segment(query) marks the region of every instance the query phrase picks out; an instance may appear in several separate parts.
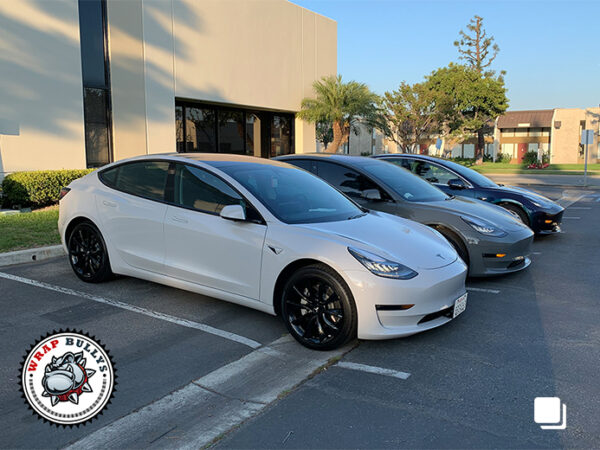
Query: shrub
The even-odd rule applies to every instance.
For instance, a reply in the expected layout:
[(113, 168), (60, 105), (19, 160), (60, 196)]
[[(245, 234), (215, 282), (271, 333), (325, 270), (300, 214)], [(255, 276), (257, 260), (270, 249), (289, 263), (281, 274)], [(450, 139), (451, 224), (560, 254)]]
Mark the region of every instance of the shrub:
[(483, 161), (486, 162), (493, 162), (493, 158), (492, 155), (486, 154), (484, 154), (483, 157)]
[(475, 164), (475, 158), (470, 158), (456, 157), (452, 157), (454, 158), (449, 158), (453, 161), (460, 164), (467, 166), (471, 166)]
[(538, 156), (537, 152), (528, 152), (524, 155), (522, 163), (526, 166), (539, 163), (538, 162)]
[(510, 154), (508, 153), (499, 153), (496, 158), (496, 162), (505, 163), (510, 163), (510, 162), (512, 158)]
[(550, 162), (550, 156), (549, 152), (544, 152), (542, 156), (542, 164), (549, 164)]
[(94, 169), (85, 169), (83, 170), (63, 170), (41, 171), (17, 172), (7, 175), (2, 182), (3, 203), (4, 207), (27, 206), (40, 207), (52, 204), (58, 201), (61, 188), (66, 186), (74, 180), (83, 177)]

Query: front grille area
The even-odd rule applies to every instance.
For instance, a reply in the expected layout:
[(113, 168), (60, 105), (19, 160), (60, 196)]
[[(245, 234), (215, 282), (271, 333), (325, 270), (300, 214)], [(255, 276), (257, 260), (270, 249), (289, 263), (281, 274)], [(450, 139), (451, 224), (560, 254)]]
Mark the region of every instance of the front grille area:
[(449, 307), (434, 313), (429, 314), (425, 316), (420, 320), (419, 319), (418, 325), (434, 320), (440, 317), (445, 317), (452, 318), (453, 316), (453, 307)]

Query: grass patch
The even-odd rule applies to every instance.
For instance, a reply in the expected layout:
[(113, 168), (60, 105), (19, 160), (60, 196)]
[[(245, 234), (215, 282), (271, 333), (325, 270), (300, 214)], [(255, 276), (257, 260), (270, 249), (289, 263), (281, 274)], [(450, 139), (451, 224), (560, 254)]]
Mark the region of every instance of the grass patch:
[(31, 212), (32, 213), (6, 214), (0, 215), (0, 252), (6, 252), (15, 250), (60, 244), (60, 238), (57, 226), (58, 216), (58, 206), (52, 206), (43, 210)]

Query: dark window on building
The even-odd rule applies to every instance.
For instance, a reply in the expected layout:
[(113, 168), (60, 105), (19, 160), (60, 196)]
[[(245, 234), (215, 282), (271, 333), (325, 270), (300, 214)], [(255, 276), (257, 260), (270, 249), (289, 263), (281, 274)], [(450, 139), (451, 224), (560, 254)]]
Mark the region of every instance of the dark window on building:
[(115, 188), (124, 192), (134, 195), (155, 200), (163, 201), (165, 198), (165, 191), (168, 173), (169, 163), (164, 161), (145, 161), (141, 162), (130, 163), (122, 165), (117, 168), (118, 172), (116, 176), (116, 181)]
[(175, 110), (176, 124), (177, 152), (212, 152), (242, 154), (260, 157), (272, 157), (287, 154), (294, 153), (294, 144), (293, 139), (294, 115), (261, 111), (253, 111), (221, 106), (178, 101)]
[(99, 167), (112, 161), (112, 143), (110, 118), (111, 114), (110, 83), (107, 49), (106, 7), (105, 0), (79, 0), (79, 16), (82, 71), (86, 157), (87, 167)]
[(199, 168), (185, 165), (178, 164), (175, 175), (175, 180), (174, 195), (175, 203), (181, 206), (207, 212), (219, 214), (224, 206), (238, 204), (242, 204), (242, 198), (237, 192), (221, 179)]
[(363, 175), (353, 170), (337, 164), (317, 161), (318, 176), (320, 177), (347, 195), (352, 198), (360, 198), (363, 191), (367, 189), (375, 189), (379, 190), (378, 186)]

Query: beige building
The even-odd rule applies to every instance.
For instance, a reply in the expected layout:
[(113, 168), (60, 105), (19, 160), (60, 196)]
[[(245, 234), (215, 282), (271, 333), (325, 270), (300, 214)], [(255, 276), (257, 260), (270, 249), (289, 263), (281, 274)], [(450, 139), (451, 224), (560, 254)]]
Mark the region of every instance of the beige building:
[(592, 163), (600, 161), (600, 141), (599, 137), (600, 123), (600, 108), (574, 109), (566, 109), (558, 108), (548, 110), (510, 111), (498, 118), (496, 127), (495, 136), (497, 144), (497, 151), (511, 155), (511, 162), (520, 163), (527, 152), (537, 152), (540, 159), (543, 154), (549, 155), (551, 164), (584, 163), (584, 148), (580, 144), (582, 130), (594, 130), (594, 143), (588, 147), (588, 162)]
[(232, 152), (267, 157), (288, 153), (314, 151), (315, 127), (294, 117), (303, 97), (311, 95), (313, 80), (337, 73), (337, 26), (335, 22), (284, 0), (233, 1), (229, 0), (21, 0), (0, 2), (0, 178), (6, 173), (25, 170), (97, 167), (108, 162), (136, 155), (178, 151)]

